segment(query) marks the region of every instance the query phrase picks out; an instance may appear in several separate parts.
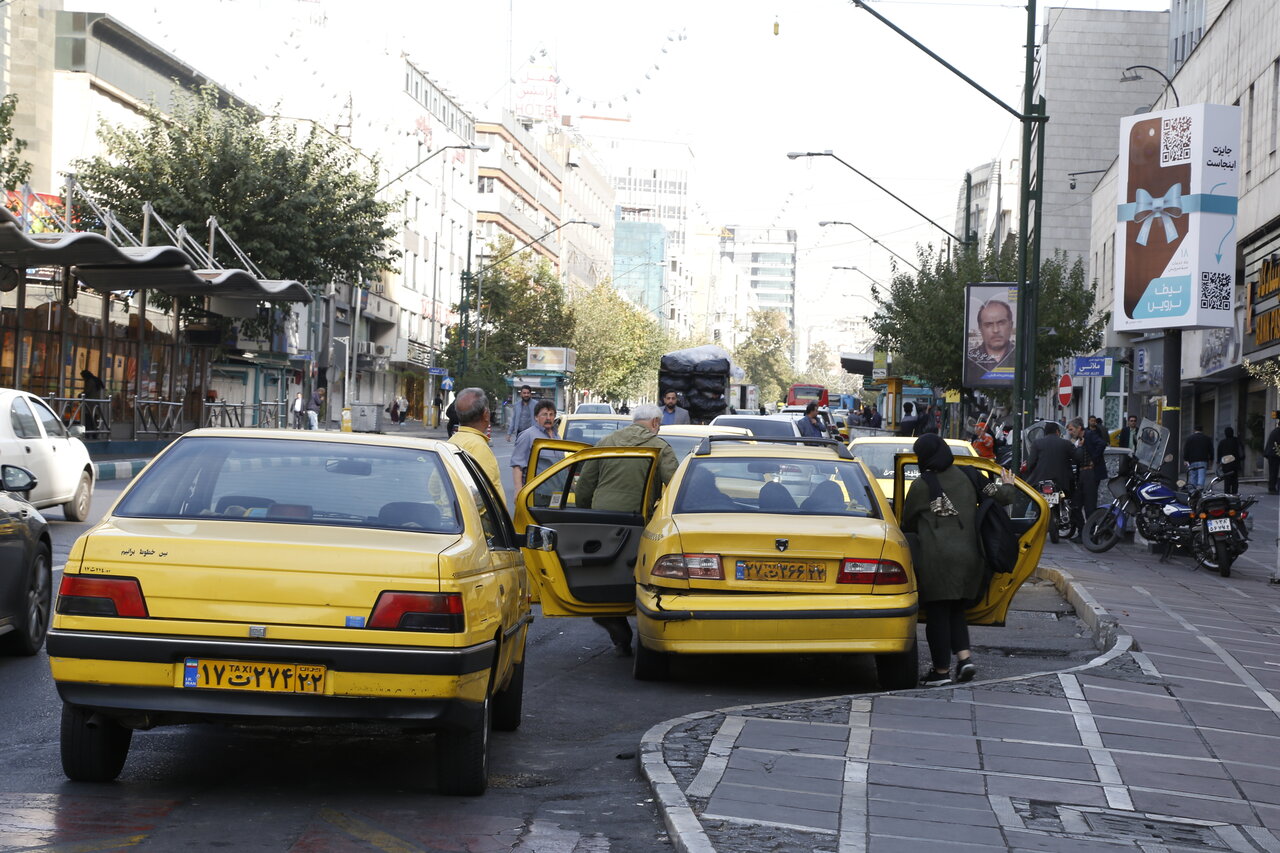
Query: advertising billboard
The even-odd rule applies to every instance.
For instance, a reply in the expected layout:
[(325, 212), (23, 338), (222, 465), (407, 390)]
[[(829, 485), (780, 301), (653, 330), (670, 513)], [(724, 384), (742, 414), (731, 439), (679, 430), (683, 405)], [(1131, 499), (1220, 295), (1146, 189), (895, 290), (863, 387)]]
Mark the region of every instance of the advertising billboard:
[(1117, 331), (1176, 328), (1214, 328), (1234, 325), (1234, 276), (1236, 265), (1236, 216), (1239, 182), (1240, 108), (1229, 106), (1198, 104), (1122, 118), (1117, 186), (1123, 195), (1117, 209), (1114, 323)]
[(966, 298), (963, 384), (964, 388), (1001, 387), (1012, 387), (1015, 376), (1015, 350), (1018, 285), (1008, 283), (969, 284), (966, 289)]

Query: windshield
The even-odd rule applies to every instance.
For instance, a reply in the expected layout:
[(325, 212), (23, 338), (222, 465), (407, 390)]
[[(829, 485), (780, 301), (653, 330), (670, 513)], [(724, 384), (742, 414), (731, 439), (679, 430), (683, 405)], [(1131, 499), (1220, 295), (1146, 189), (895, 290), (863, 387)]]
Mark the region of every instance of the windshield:
[(613, 410), (611, 405), (606, 403), (585, 403), (578, 406), (576, 412), (582, 414), (612, 414)]
[(366, 446), (324, 441), (250, 438), (194, 437), (182, 438), (128, 489), (113, 515), (144, 518), (215, 518), (220, 520), (404, 529), (457, 534), (461, 529), (453, 488), (439, 456), (433, 451), (402, 447)]
[[(880, 442), (864, 444), (852, 444), (849, 449), (855, 457), (862, 460), (870, 469), (873, 476), (879, 479), (892, 479), (894, 475), (894, 459), (896, 454), (913, 452), (913, 438), (899, 443)], [(916, 479), (919, 475), (918, 467), (913, 463), (904, 466), (904, 478), (909, 479)], [(948, 444), (954, 455), (967, 456), (977, 455), (970, 447), (959, 447)]]
[(674, 510), (675, 514), (704, 512), (759, 513), (794, 515), (830, 515), (879, 518), (878, 506), (861, 468), (851, 461), (789, 458), (694, 458), (682, 479)]
[(712, 426), (731, 426), (745, 428), (755, 435), (793, 437), (797, 434), (793, 423), (783, 419), (764, 417), (736, 416), (720, 417), (713, 420)]
[(630, 419), (620, 418), (616, 420), (598, 419), (569, 420), (566, 424), (564, 439), (594, 445), (600, 440), (613, 432), (630, 424)]

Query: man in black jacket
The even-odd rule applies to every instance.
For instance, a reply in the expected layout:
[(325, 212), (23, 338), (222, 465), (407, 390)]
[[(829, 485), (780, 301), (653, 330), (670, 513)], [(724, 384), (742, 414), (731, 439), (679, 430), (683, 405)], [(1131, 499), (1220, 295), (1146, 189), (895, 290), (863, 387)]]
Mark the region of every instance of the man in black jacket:
[(1212, 440), (1202, 432), (1201, 424), (1195, 424), (1193, 432), (1185, 442), (1183, 450), (1183, 458), (1188, 470), (1187, 482), (1189, 487), (1199, 489), (1203, 488), (1208, 467), (1214, 459), (1214, 448)]
[(1044, 480), (1053, 481), (1057, 490), (1067, 493), (1076, 517), (1077, 529), (1083, 531), (1083, 519), (1080, 513), (1080, 502), (1073, 484), (1073, 466), (1083, 461), (1086, 455), (1083, 448), (1078, 448), (1071, 442), (1061, 436), (1059, 424), (1051, 422), (1045, 426), (1043, 435), (1032, 444), (1025, 462), (1028, 474), (1024, 479), (1033, 486)]
[(1269, 434), (1263, 448), (1263, 454), (1267, 461), (1268, 467), (1268, 494), (1280, 494), (1278, 488), (1280, 484), (1280, 426), (1276, 426)]

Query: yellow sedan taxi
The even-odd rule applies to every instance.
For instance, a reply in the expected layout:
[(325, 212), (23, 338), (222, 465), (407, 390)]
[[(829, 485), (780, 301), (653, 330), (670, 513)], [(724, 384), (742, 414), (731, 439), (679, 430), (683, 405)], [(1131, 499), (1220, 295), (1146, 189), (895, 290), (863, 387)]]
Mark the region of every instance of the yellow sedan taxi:
[[(665, 491), (656, 475), (656, 450), (642, 447), (588, 448), (564, 458), (529, 483), (516, 497), (516, 526), (539, 546), (526, 551), (526, 563), (541, 589), (542, 610), (545, 616), (603, 616), (635, 613), (638, 631), (633, 674), (640, 679), (665, 678), (671, 656), (684, 654), (873, 653), (881, 685), (888, 690), (917, 685), (917, 591), (909, 547), (886, 498), (842, 443), (828, 440), (711, 437), (683, 461)], [(968, 614), (975, 624), (1002, 624), (1013, 594), (1035, 567), (1043, 542), (1046, 515), (1033, 490), (1018, 483), (1025, 496), (1014, 522), (1021, 536), (1021, 558), (1015, 572), (993, 576), (985, 597)], [(584, 465), (625, 464), (647, 469), (641, 513), (593, 511), (572, 498)], [(999, 467), (978, 457), (960, 457), (956, 463), (999, 473)], [(551, 440), (535, 445), (534, 454), (574, 449)]]
[[(911, 454), (915, 439), (913, 437), (883, 436), (855, 437), (848, 445), (853, 455), (865, 463), (885, 495), (892, 498), (894, 478), (894, 459), (899, 454)], [(958, 439), (944, 439), (956, 457), (963, 456), (974, 457), (978, 455), (971, 443)], [(909, 482), (920, 477), (917, 465), (908, 464), (903, 474)]]
[(475, 462), (448, 443), (397, 436), (284, 430), (196, 430), (176, 440), (129, 485), (107, 516), (74, 543), (64, 570), (47, 647), (52, 673), (62, 702), (61, 755), (65, 775), (76, 781), (109, 781), (122, 772), (134, 730), (194, 722), (298, 724), (357, 721), (436, 731), (436, 782), (442, 793), (473, 795), (486, 789), (490, 728), (513, 730), (520, 724), (526, 635), (531, 616), (527, 575), (517, 537), (499, 497)]

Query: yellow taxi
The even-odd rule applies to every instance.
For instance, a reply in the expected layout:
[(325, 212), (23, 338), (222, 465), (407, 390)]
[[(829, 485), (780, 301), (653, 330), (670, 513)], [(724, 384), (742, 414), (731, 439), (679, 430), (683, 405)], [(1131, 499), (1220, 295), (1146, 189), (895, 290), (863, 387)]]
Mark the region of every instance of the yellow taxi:
[[(853, 455), (865, 463), (885, 495), (891, 497), (893, 492), (894, 474), (894, 461), (897, 454), (911, 454), (915, 437), (881, 436), (856, 437), (847, 444)], [(969, 442), (956, 439), (944, 439), (955, 456), (977, 457), (977, 452)], [(904, 471), (904, 475), (909, 482), (920, 477), (917, 465), (909, 464)]]
[(682, 459), (694, 451), (708, 435), (751, 435), (750, 431), (741, 427), (704, 425), (696, 424), (682, 424), (680, 425), (661, 425), (657, 434), (668, 443), (678, 458)]
[(474, 461), (453, 445), (428, 439), (333, 432), (225, 429), (192, 431), (175, 441), (136, 478), (103, 520), (75, 541), (65, 566), (48, 641), (50, 668), (62, 701), (61, 756), (64, 773), (75, 781), (110, 781), (123, 770), (134, 730), (195, 722), (298, 724), (355, 721), (437, 730), (435, 778), (441, 793), (475, 795), (487, 787), (489, 729), (513, 730), (520, 724), (527, 627), (532, 619), (522, 548), (498, 495)]
[[(636, 614), (638, 636), (633, 673), (639, 679), (665, 678), (673, 654), (873, 653), (881, 685), (888, 690), (915, 687), (918, 676), (916, 633), (918, 602), (909, 546), (886, 497), (844, 444), (831, 440), (714, 436), (683, 460), (665, 491), (656, 475), (657, 450), (643, 447), (585, 448), (558, 461), (522, 489), (515, 501), (516, 527), (539, 545), (526, 551), (526, 563), (541, 589), (542, 613), (547, 616), (600, 616)], [(994, 576), (984, 597), (968, 614), (973, 624), (1002, 624), (1012, 596), (1036, 565), (1042, 547), (1047, 514), (1033, 490), (1019, 481), (1024, 500), (1012, 519), (1022, 541), (1017, 571)], [(585, 509), (572, 496), (583, 466), (624, 462), (647, 469), (641, 513), (622, 513)], [(999, 467), (977, 456), (957, 458), (956, 463), (999, 473)], [(535, 445), (534, 454), (574, 449), (550, 440)]]
[(629, 415), (607, 414), (574, 414), (561, 415), (556, 422), (555, 433), (558, 438), (587, 445), (593, 445), (601, 439), (615, 431), (630, 425), (633, 421)]

